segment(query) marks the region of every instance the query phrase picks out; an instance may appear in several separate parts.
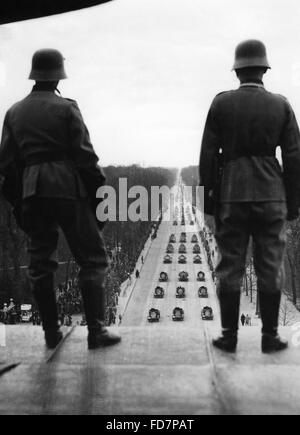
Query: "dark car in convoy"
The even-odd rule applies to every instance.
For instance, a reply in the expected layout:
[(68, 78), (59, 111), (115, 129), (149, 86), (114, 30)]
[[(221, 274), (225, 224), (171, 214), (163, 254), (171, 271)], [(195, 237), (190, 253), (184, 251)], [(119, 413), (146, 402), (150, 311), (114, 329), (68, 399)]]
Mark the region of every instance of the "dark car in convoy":
[(172, 260), (173, 261), (171, 256), (169, 254), (165, 256), (164, 259), (164, 264), (172, 264)]
[(165, 272), (161, 272), (160, 275), (159, 281), (162, 282), (168, 282), (169, 278), (168, 279), (168, 274)]
[(152, 308), (149, 312), (148, 319), (149, 323), (153, 323), (161, 321), (160, 320), (160, 316), (161, 318), (160, 311), (158, 309)]
[(180, 243), (186, 243), (187, 241), (187, 237), (186, 233), (182, 233), (180, 236)]
[(170, 243), (167, 247), (167, 251), (166, 249), (167, 254), (173, 254), (175, 251), (174, 246), (171, 244)]
[(185, 245), (183, 244), (182, 243), (179, 247), (178, 253), (179, 252), (181, 254), (185, 254), (187, 253), (187, 249)]
[(163, 288), (159, 286), (157, 287), (156, 288), (154, 292), (154, 298), (159, 299), (163, 299), (165, 294), (165, 292)]
[(193, 260), (194, 264), (202, 264), (202, 260), (200, 255), (196, 255)]
[(176, 290), (176, 298), (181, 299), (182, 299), (186, 297), (186, 292), (185, 288), (180, 286), (180, 288), (179, 286)]
[(198, 243), (198, 238), (196, 234), (194, 234), (191, 239), (191, 243)]
[(198, 243), (194, 245), (193, 252), (195, 254), (199, 254), (201, 253), (201, 249), (199, 244)]
[(207, 287), (203, 286), (199, 288), (198, 292), (199, 298), (208, 298), (208, 291)]
[(197, 280), (200, 282), (205, 282), (206, 278), (205, 280), (205, 273), (201, 271), (199, 272), (198, 272), (197, 276)]
[(212, 308), (207, 306), (208, 307), (204, 307), (201, 314), (202, 318), (202, 320), (209, 321), (215, 320), (214, 319), (214, 317)]
[(181, 264), (186, 264), (187, 262), (187, 257), (184, 255), (180, 255), (178, 259), (178, 263)]
[(180, 272), (179, 275), (179, 281), (182, 282), (188, 282), (189, 280), (189, 274), (187, 272), (183, 271), (184, 272)]
[(182, 308), (178, 307), (176, 307), (173, 311), (173, 315), (172, 317), (173, 321), (184, 321), (184, 310)]
[(169, 239), (169, 243), (174, 244), (172, 243), (176, 243), (176, 238), (175, 234), (172, 234)]

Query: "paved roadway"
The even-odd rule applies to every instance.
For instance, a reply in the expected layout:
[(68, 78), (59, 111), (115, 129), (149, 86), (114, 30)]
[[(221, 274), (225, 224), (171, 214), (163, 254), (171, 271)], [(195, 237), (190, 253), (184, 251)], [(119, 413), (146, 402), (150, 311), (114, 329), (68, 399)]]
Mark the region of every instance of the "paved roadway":
[[(127, 415), (146, 414), (150, 415), (263, 414), (300, 414), (300, 372), (299, 365), (300, 349), (292, 346), (288, 352), (274, 356), (263, 356), (260, 351), (260, 333), (256, 327), (242, 329), (238, 353), (234, 356), (225, 355), (211, 348), (210, 339), (219, 330), (219, 317), (214, 286), (205, 263), (201, 266), (192, 264), (190, 237), (199, 230), (194, 226), (183, 228), (164, 222), (161, 226), (156, 240), (152, 243), (138, 282), (134, 289), (124, 317), (122, 326), (118, 328), (123, 337), (122, 343), (114, 348), (90, 352), (86, 350), (86, 328), (77, 327), (53, 356), (43, 347), (43, 336), (40, 328), (28, 326), (6, 328), (6, 347), (0, 347), (0, 414), (82, 414)], [(170, 234), (175, 232), (177, 237), (184, 229), (188, 234), (188, 266), (178, 266), (177, 242), (172, 265), (162, 265)], [(186, 269), (190, 275), (186, 300), (178, 301), (175, 297), (178, 273)], [(161, 271), (166, 271), (170, 276), (170, 282), (165, 287), (167, 296), (162, 300), (154, 300), (153, 295)], [(207, 274), (208, 300), (199, 300), (197, 292), (200, 284), (196, 282), (196, 275), (200, 269)], [(200, 317), (203, 304), (212, 306), (216, 319), (212, 322), (203, 322)], [(161, 310), (161, 323), (149, 324), (147, 320), (149, 309), (154, 307)], [(181, 305), (185, 311), (185, 322), (177, 323), (172, 322), (172, 310)], [(4, 374), (2, 370), (18, 362), (19, 366)], [(291, 330), (285, 330), (286, 335), (291, 336)], [(201, 257), (205, 260), (204, 250)]]
[[(133, 292), (131, 300), (123, 320), (123, 326), (144, 326), (152, 329), (156, 328), (161, 329), (167, 327), (171, 327), (179, 329), (188, 327), (197, 330), (203, 329), (203, 322), (201, 318), (201, 311), (204, 306), (208, 306), (212, 307), (215, 313), (215, 318), (214, 323), (219, 323), (218, 306), (215, 293), (215, 288), (207, 265), (205, 252), (203, 248), (201, 254), (203, 261), (202, 265), (193, 264), (193, 245), (191, 241), (192, 234), (197, 234), (200, 243), (199, 230), (197, 226), (190, 226), (184, 227), (180, 226), (174, 227), (170, 222), (163, 222), (157, 238), (153, 243), (141, 272), (141, 278), (137, 283)], [(182, 265), (178, 264), (178, 259), (180, 255), (178, 253), (180, 233), (183, 231), (187, 232), (187, 243), (185, 244), (187, 248), (187, 265)], [(163, 261), (166, 254), (166, 250), (171, 233), (176, 235), (177, 243), (173, 244), (175, 251), (171, 256), (173, 260), (173, 264), (164, 264)], [(182, 307), (185, 312), (185, 319), (184, 323), (174, 323), (172, 319), (172, 312), (175, 307)], [(150, 324), (147, 320), (150, 308), (160, 309), (161, 315), (161, 321), (157, 324)], [(209, 294), (209, 299), (200, 299), (198, 296), (198, 289), (203, 285), (208, 286)], [(154, 291), (157, 286), (161, 286), (166, 291), (164, 299), (154, 299)], [(176, 299), (176, 287), (183, 286), (186, 290), (186, 297), (184, 300)], [(178, 279), (179, 273), (185, 271), (189, 273), (189, 282), (185, 283), (180, 283)], [(159, 283), (159, 277), (161, 272), (166, 272), (170, 280), (166, 283)], [(206, 276), (206, 283), (201, 283), (197, 282), (197, 275), (202, 270)]]

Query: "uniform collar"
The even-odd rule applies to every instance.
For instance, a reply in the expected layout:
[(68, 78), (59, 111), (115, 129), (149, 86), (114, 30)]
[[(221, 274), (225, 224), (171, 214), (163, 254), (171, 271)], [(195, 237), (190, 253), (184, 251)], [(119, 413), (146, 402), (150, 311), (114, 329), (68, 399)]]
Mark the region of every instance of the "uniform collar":
[(260, 84), (252, 82), (247, 82), (249, 83), (244, 83), (240, 85), (240, 88), (247, 87), (265, 88), (264, 84)]
[(241, 83), (240, 87), (252, 87), (263, 88), (265, 87), (263, 81), (258, 79), (252, 79), (254, 80), (249, 80)]
[(34, 85), (32, 89), (32, 92), (49, 92), (53, 93), (56, 91), (52, 88), (54, 87), (49, 87), (49, 84), (48, 86), (46, 82), (45, 84), (39, 85)]

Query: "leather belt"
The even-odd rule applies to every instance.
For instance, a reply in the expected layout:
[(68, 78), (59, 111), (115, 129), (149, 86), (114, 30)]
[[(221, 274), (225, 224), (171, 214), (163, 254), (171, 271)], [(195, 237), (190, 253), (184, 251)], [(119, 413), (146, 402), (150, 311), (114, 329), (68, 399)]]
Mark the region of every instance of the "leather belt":
[(65, 153), (55, 152), (47, 152), (40, 154), (26, 157), (26, 159), (23, 164), (24, 167), (27, 167), (40, 164), (54, 162), (70, 160), (66, 154)]

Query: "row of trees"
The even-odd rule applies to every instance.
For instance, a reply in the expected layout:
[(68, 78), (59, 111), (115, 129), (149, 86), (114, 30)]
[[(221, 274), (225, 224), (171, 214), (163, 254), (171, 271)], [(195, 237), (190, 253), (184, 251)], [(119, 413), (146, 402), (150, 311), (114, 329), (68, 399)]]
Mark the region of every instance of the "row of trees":
[[(104, 235), (108, 251), (112, 259), (110, 271), (108, 275), (106, 288), (107, 290), (107, 305), (111, 308), (114, 304), (116, 300), (116, 295), (119, 291), (120, 285), (129, 275), (133, 273), (137, 261), (147, 240), (151, 234), (153, 227), (158, 224), (150, 220), (147, 222), (132, 222), (128, 220), (127, 222), (111, 222), (107, 224), (104, 231)], [(171, 188), (175, 184), (176, 178), (176, 170), (161, 168), (143, 168), (136, 165), (128, 167), (116, 167), (112, 166), (105, 168), (106, 179), (107, 185), (112, 186), (118, 194), (119, 192), (119, 179), (126, 178), (128, 182), (128, 189), (134, 186), (142, 186), (146, 188), (148, 193), (148, 208), (151, 209), (151, 186), (167, 186)], [(129, 200), (128, 205), (134, 200)]]
[(24, 271), (21, 266), (26, 262), (26, 238), (22, 231), (17, 226), (10, 207), (0, 194), (0, 297), (1, 309), (5, 300), (6, 303), (11, 296), (17, 299), (28, 296), (29, 294), (29, 290)]
[[(12, 296), (17, 303), (33, 302), (26, 277), (26, 267), (28, 260), (26, 251), (27, 239), (23, 232), (18, 229), (9, 206), (0, 195), (0, 304), (7, 302)], [(104, 230), (104, 236), (112, 262), (107, 279), (107, 301), (110, 306), (115, 303), (115, 295), (119, 290), (121, 282), (134, 270), (136, 262), (150, 233), (154, 222), (129, 222), (112, 222), (107, 224)], [(149, 193), (152, 186), (165, 186), (172, 187), (176, 180), (176, 170), (160, 168), (144, 168), (134, 165), (129, 167), (120, 167), (110, 166), (104, 169), (107, 179), (107, 184), (115, 188), (118, 195), (120, 178), (126, 178), (128, 182), (128, 189), (136, 185), (145, 187)], [(57, 284), (64, 284), (76, 278), (77, 269), (74, 265), (74, 260), (62, 234), (58, 248), (58, 260), (61, 264), (57, 276)], [(150, 208), (150, 195), (149, 196), (149, 210)]]
[(181, 176), (183, 181), (185, 185), (190, 186), (197, 186), (199, 183), (199, 168), (196, 166), (188, 166), (190, 167), (183, 168), (181, 172)]

